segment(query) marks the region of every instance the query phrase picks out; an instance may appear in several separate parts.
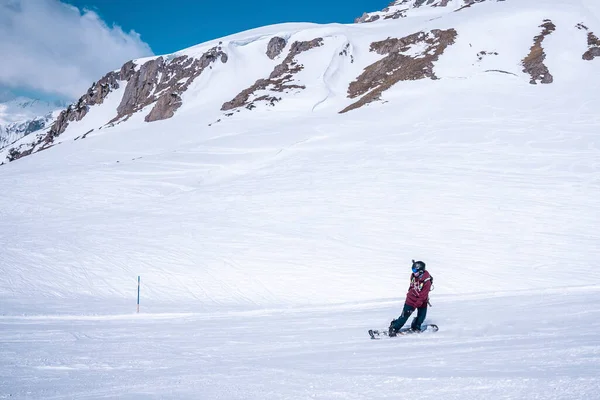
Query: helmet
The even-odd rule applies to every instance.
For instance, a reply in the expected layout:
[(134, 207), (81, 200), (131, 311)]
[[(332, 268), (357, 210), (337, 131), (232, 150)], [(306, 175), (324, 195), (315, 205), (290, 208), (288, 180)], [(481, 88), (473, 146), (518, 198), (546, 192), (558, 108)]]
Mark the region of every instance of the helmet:
[(412, 260), (412, 270), (416, 275), (416, 273), (425, 271), (426, 265), (423, 261), (418, 261)]

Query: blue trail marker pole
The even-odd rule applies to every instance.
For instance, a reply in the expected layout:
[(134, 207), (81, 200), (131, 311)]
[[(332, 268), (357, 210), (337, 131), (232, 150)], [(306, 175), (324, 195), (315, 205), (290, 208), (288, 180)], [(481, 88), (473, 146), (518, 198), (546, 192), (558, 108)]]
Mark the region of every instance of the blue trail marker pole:
[(138, 280), (137, 297), (137, 313), (139, 313), (140, 295), (140, 276), (138, 276)]

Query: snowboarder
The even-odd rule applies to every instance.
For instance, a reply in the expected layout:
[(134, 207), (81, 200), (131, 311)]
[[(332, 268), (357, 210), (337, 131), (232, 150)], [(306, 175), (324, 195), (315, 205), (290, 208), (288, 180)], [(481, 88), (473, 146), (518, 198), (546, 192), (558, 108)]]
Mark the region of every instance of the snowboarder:
[(412, 331), (421, 331), (421, 327), (426, 317), (429, 298), (428, 297), (432, 284), (432, 278), (428, 271), (425, 270), (426, 264), (422, 261), (418, 261), (412, 260), (412, 271), (410, 284), (402, 313), (398, 319), (394, 319), (390, 324), (388, 333), (390, 337), (396, 336), (397, 332), (402, 328), (412, 313), (417, 309), (417, 317), (412, 320), (411, 327)]

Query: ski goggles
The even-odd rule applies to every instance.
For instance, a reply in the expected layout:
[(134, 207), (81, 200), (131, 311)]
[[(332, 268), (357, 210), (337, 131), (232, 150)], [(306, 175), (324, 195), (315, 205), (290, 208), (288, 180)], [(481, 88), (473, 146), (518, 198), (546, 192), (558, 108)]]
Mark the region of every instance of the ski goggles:
[(420, 272), (422, 271), (420, 269), (416, 267), (412, 267), (412, 271), (415, 275), (416, 274)]

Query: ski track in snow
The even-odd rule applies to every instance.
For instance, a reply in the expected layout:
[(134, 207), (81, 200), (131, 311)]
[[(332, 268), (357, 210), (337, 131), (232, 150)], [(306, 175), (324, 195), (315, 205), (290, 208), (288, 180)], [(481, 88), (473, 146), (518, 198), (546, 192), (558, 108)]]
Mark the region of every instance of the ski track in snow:
[[(11, 271), (0, 276), (0, 292), (9, 297), (18, 292), (27, 298), (38, 291), (68, 298), (75, 296), (129, 297), (135, 277), (142, 274), (146, 299), (224, 304), (248, 303), (254, 305), (328, 303), (369, 300), (402, 293), (406, 277), (402, 265), (415, 256), (427, 259), (443, 293), (452, 293), (569, 286), (582, 284), (572, 277), (585, 275), (588, 282), (600, 279), (590, 263), (600, 258), (597, 209), (599, 150), (588, 105), (582, 104), (579, 113), (566, 115), (560, 110), (571, 98), (533, 105), (550, 109), (542, 115), (504, 111), (499, 105), (516, 100), (500, 92), (474, 115), (469, 109), (431, 120), (409, 110), (400, 122), (382, 110), (372, 120), (313, 117), (283, 132), (276, 126), (237, 130), (231, 125), (208, 137), (188, 138), (184, 130), (181, 142), (166, 143), (157, 139), (162, 131), (133, 131), (114, 149), (115, 132), (89, 138), (88, 153), (65, 142), (51, 153), (35, 155), (41, 164), (54, 163), (57, 168), (29, 171), (31, 160), (8, 165), (0, 173), (10, 192), (0, 195), (0, 217), (10, 229), (0, 232), (4, 261)], [(476, 104), (482, 100), (466, 94), (460, 104)], [(397, 293), (390, 293), (390, 282), (401, 282)], [(516, 279), (525, 267), (529, 274), (526, 280)]]
[(140, 314), (84, 316), (12, 316), (0, 318), (0, 354), (4, 367), (0, 371), (0, 398), (39, 398), (50, 399), (119, 397), (123, 398), (292, 399), (353, 399), (384, 398), (463, 399), (466, 393), (473, 399), (505, 398), (562, 399), (593, 398), (600, 382), (597, 371), (600, 360), (600, 344), (597, 333), (600, 328), (600, 291), (596, 286), (545, 295), (539, 293), (513, 294), (474, 301), (457, 296), (438, 298), (429, 312), (429, 321), (441, 326), (437, 333), (373, 341), (367, 335), (367, 328), (383, 328), (400, 310), (401, 302), (375, 302), (368, 305), (354, 304), (336, 306), (206, 313), (154, 313), (145, 306)]

